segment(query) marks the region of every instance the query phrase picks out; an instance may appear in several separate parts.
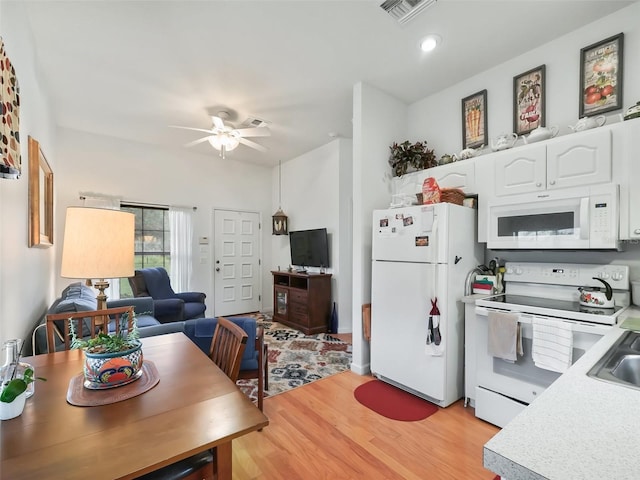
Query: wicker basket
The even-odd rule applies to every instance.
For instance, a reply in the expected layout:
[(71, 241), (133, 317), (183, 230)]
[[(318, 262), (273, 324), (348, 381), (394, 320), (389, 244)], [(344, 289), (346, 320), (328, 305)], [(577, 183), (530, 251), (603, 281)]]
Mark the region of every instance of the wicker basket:
[(463, 205), (463, 202), (465, 198), (465, 194), (462, 190), (455, 188), (441, 188), (440, 201), (443, 202), (451, 203), (459, 205)]

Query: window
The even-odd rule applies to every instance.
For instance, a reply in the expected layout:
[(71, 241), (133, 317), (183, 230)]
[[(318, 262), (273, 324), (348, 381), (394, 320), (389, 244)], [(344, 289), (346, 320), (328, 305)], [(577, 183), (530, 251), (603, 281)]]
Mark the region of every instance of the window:
[[(170, 243), (169, 216), (168, 208), (163, 207), (140, 206), (122, 203), (121, 210), (135, 214), (135, 269), (150, 267), (164, 267), (169, 273), (171, 264), (170, 253)], [(128, 281), (120, 281), (120, 298), (131, 298), (133, 294)]]

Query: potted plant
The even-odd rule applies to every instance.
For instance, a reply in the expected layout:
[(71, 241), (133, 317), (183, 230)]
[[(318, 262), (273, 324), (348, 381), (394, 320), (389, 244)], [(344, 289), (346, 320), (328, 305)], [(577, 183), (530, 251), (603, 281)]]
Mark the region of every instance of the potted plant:
[(27, 387), (37, 379), (45, 381), (46, 379), (39, 377), (34, 377), (33, 369), (27, 368), (24, 372), (22, 378), (13, 378), (5, 383), (1, 388), (0, 399), (0, 420), (6, 420), (14, 418), (22, 414), (25, 404)]
[(437, 162), (433, 149), (427, 148), (427, 141), (411, 144), (408, 140), (401, 143), (394, 142), (390, 147), (390, 152), (389, 163), (395, 176), (400, 176), (406, 173), (409, 166), (413, 167), (416, 171), (437, 166)]
[(82, 339), (77, 337), (74, 322), (70, 321), (71, 349), (83, 349), (85, 358), (83, 371), (85, 379), (84, 386), (90, 389), (106, 389), (125, 385), (139, 379), (142, 373), (143, 357), (135, 315), (134, 313), (132, 322), (133, 328), (129, 332), (128, 325), (128, 314), (124, 313), (117, 323), (115, 332), (111, 334), (100, 332), (94, 338)]

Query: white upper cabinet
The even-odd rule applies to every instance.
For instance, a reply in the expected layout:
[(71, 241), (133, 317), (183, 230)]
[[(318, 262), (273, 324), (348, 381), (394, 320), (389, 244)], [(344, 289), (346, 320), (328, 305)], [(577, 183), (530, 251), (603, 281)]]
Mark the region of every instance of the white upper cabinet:
[(549, 143), (547, 147), (547, 188), (562, 188), (610, 182), (612, 174), (612, 159), (611, 132), (607, 129), (596, 129), (590, 131), (572, 134)]
[(612, 163), (611, 134), (608, 128), (568, 135), (542, 143), (529, 145), (494, 154), (495, 182), (495, 194), (499, 196), (506, 195), (527, 193), (549, 189), (554, 189), (612, 182)]
[(467, 159), (415, 172), (408, 173), (400, 177), (393, 177), (393, 193), (411, 195), (421, 192), (423, 183), (426, 178), (431, 177), (435, 178), (438, 184), (442, 188), (458, 188), (464, 191), (465, 194), (476, 194), (475, 159)]
[(441, 188), (458, 188), (462, 190), (467, 194), (476, 193), (475, 168), (475, 163), (473, 159), (467, 159), (436, 167), (426, 170), (429, 176), (433, 176), (436, 180)]
[(630, 239), (637, 241), (640, 237), (640, 119), (624, 121), (620, 141), (615, 144), (619, 147), (616, 155), (623, 158), (621, 169), (622, 173), (620, 180), (620, 238), (624, 240)]
[(534, 144), (495, 154), (494, 166), (495, 172), (495, 194), (500, 196), (503, 195), (527, 193), (546, 189), (546, 183), (547, 170), (546, 161), (546, 147), (542, 144)]

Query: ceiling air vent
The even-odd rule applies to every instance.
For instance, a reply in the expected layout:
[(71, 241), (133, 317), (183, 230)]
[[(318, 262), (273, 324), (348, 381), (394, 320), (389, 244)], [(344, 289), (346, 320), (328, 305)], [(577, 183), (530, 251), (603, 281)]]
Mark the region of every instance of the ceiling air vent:
[(260, 127), (267, 126), (268, 124), (269, 123), (261, 119), (254, 117), (249, 117), (243, 121), (241, 125), (248, 127)]
[(415, 16), (426, 8), (436, 3), (437, 0), (385, 0), (380, 6), (401, 24), (405, 24), (415, 17)]

